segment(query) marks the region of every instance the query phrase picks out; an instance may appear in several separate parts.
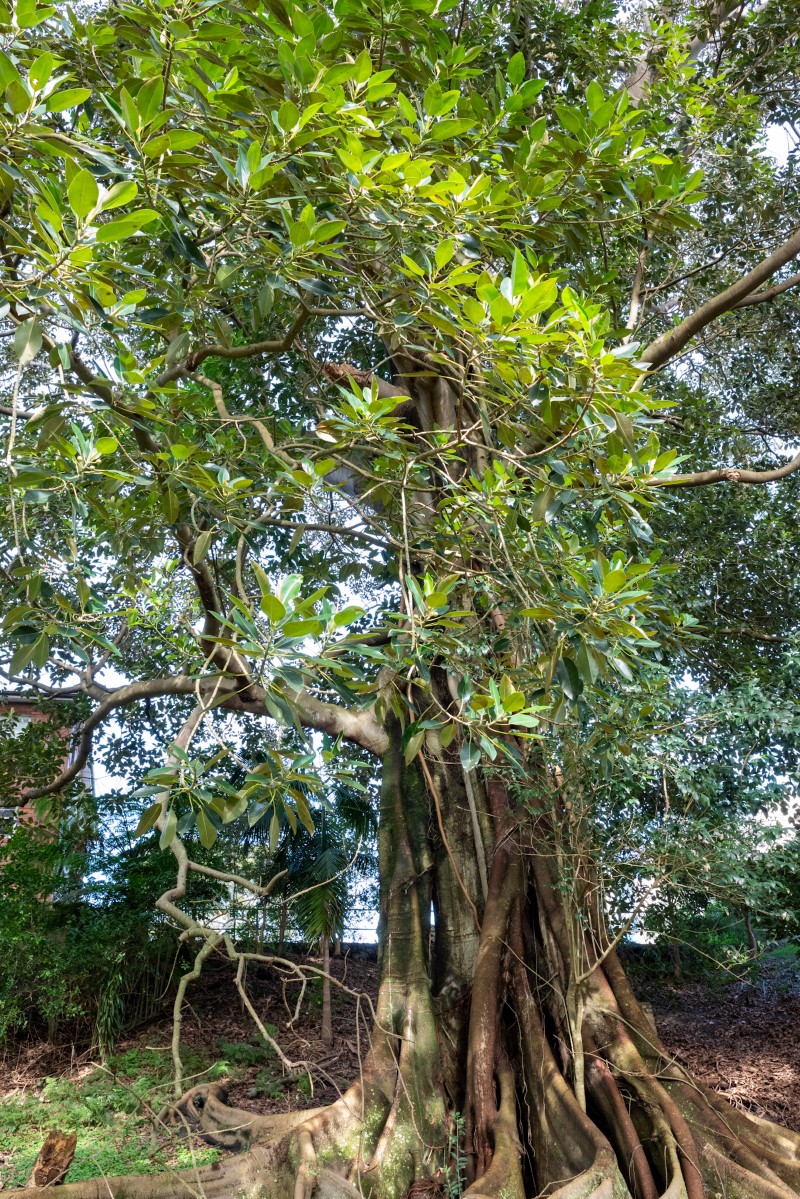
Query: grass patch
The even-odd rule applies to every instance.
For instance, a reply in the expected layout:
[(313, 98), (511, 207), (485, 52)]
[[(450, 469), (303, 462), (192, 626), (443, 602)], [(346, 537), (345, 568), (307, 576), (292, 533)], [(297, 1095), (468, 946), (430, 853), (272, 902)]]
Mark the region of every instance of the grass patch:
[[(77, 1132), (77, 1149), (66, 1180), (70, 1182), (94, 1177), (152, 1173), (164, 1169), (209, 1164), (219, 1158), (218, 1150), (205, 1146), (194, 1150), (179, 1140), (155, 1151), (152, 1146), (152, 1126), (146, 1115), (146, 1105), (157, 1112), (170, 1098), (171, 1064), (169, 1050), (135, 1049), (109, 1059), (106, 1070), (98, 1069), (80, 1080), (48, 1078), (36, 1091), (0, 1099), (0, 1140), (5, 1156), (0, 1175), (4, 1189), (24, 1185), (48, 1131), (53, 1128)], [(187, 1075), (203, 1075), (197, 1081), (213, 1081), (228, 1072), (225, 1063), (213, 1064), (188, 1050), (183, 1053)]]

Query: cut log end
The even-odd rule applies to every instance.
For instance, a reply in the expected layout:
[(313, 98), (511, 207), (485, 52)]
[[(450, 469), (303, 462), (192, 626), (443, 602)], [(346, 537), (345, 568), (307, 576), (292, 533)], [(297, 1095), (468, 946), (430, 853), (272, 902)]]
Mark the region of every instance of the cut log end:
[(29, 1187), (43, 1188), (62, 1184), (75, 1155), (77, 1136), (76, 1132), (66, 1133), (54, 1129), (48, 1135), (36, 1159), (28, 1183)]

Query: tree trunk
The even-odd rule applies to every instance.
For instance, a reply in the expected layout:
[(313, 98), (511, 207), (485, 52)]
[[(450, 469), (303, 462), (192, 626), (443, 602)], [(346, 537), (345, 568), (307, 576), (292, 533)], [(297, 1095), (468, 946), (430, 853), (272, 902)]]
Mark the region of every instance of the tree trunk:
[(744, 920), (748, 946), (750, 952), (754, 957), (758, 955), (759, 951), (759, 945), (752, 926), (751, 913), (749, 907), (744, 906)]
[(324, 1044), (330, 1046), (333, 1042), (331, 1000), (330, 969), (330, 939), (326, 934), (321, 939), (323, 976), (322, 981), (322, 1010), (321, 1037)]
[[(156, 1199), (203, 1194), (209, 1199), (240, 1194), (267, 1199), (402, 1198), (408, 1194), (460, 1192), (453, 1161), (454, 1135), (466, 1128), (467, 1196), (513, 1199), (546, 1194), (557, 1199), (791, 1199), (800, 1193), (800, 1135), (736, 1110), (677, 1065), (638, 1005), (617, 956), (608, 946), (589, 869), (565, 878), (560, 842), (565, 819), (557, 789), (532, 764), (529, 792), (517, 788), (513, 803), (501, 769), (472, 774), (468, 794), (455, 745), (443, 751), (435, 731), (427, 734), (421, 757), (404, 765), (399, 727), (393, 724), (383, 770), (379, 846), (381, 889), (379, 992), (369, 1051), (351, 1088), (329, 1108), (266, 1118), (228, 1107), (221, 1086), (196, 1087), (176, 1105), (174, 1120), (199, 1130), (211, 1143), (245, 1151), (216, 1165), (185, 1173), (67, 1183), (62, 1199)], [(10, 1199), (35, 1196), (25, 1190), (9, 1192)]]

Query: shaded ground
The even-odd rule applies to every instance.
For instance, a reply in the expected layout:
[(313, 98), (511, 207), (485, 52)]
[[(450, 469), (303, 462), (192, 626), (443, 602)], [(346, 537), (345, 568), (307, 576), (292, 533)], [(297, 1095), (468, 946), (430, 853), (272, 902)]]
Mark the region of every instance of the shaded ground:
[(760, 963), (759, 976), (752, 981), (722, 981), (711, 987), (707, 982), (665, 983), (660, 987), (647, 987), (661, 1039), (689, 1069), (741, 1108), (800, 1131), (800, 966), (793, 946), (767, 954)]
[[(54, 1126), (78, 1132), (78, 1151), (67, 1180), (213, 1162), (221, 1154), (202, 1143), (176, 1142), (155, 1117), (171, 1096), (170, 1019), (167, 1015), (125, 1039), (103, 1070), (84, 1046), (49, 1046), (38, 1041), (19, 1042), (0, 1050), (0, 1187), (24, 1183), (47, 1130)], [(217, 1079), (228, 1084), (232, 1103), (265, 1113), (330, 1102), (353, 1080), (368, 1046), (370, 1015), (367, 1002), (333, 988), (334, 1046), (326, 1048), (321, 1039), (321, 993), (318, 986), (308, 987), (297, 1022), (292, 1021), (299, 991), (295, 982), (284, 986), (274, 973), (252, 971), (248, 979), (249, 995), (268, 1029), (292, 1060), (312, 1063), (311, 1077), (302, 1067), (286, 1072), (270, 1048), (260, 1041), (234, 987), (228, 963), (209, 963), (200, 986), (191, 990), (183, 1030), (186, 1085)], [(800, 1130), (800, 963), (794, 947), (788, 945), (763, 956), (755, 981), (708, 980), (677, 983), (667, 975), (638, 978), (637, 991), (652, 1004), (661, 1038), (684, 1064), (742, 1107)], [(332, 973), (354, 992), (375, 996), (376, 961), (352, 953), (332, 963)]]
[[(0, 1189), (24, 1184), (47, 1132), (52, 1126), (78, 1133), (78, 1149), (66, 1181), (103, 1175), (136, 1174), (215, 1161), (221, 1154), (203, 1143), (176, 1142), (174, 1131), (161, 1126), (156, 1116), (171, 1101), (171, 1013), (124, 1039), (103, 1068), (87, 1046), (65, 1044), (49, 1045), (33, 1038), (0, 1047)], [(230, 1102), (264, 1114), (331, 1103), (352, 1082), (367, 1051), (371, 1017), (368, 1001), (332, 987), (333, 1046), (325, 1046), (321, 1038), (321, 985), (307, 986), (297, 1021), (293, 1020), (300, 989), (295, 980), (284, 984), (274, 971), (249, 970), (247, 991), (267, 1030), (293, 1062), (309, 1062), (311, 1069), (284, 1070), (274, 1052), (260, 1039), (235, 989), (230, 963), (209, 961), (200, 982), (189, 991), (182, 1032), (185, 1087), (208, 1081), (223, 1081), (229, 1088)], [(340, 959), (331, 958), (331, 974), (352, 991), (374, 998), (376, 977), (374, 950), (358, 947)]]

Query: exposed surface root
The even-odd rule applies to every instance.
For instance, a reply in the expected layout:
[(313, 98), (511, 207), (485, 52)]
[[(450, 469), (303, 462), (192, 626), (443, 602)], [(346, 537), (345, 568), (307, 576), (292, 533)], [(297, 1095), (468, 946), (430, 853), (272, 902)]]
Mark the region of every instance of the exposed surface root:
[(316, 1109), (268, 1115), (259, 1115), (227, 1105), (227, 1089), (219, 1083), (191, 1088), (167, 1113), (166, 1119), (168, 1123), (182, 1127), (188, 1132), (199, 1132), (210, 1145), (240, 1152), (255, 1144), (268, 1144), (324, 1109)]
[(558, 1066), (544, 1032), (538, 1006), (532, 994), (523, 961), (517, 956), (511, 969), (511, 987), (517, 1019), (525, 1087), (523, 1102), (539, 1189), (562, 1199), (587, 1199), (590, 1195), (605, 1199), (630, 1195), (610, 1143), (581, 1108)]
[(524, 1199), (525, 1193), (520, 1160), (522, 1149), (518, 1134), (516, 1099), (516, 1085), (513, 1071), (506, 1061), (497, 1073), (500, 1091), (500, 1104), (493, 1130), (494, 1149), (491, 1164), (486, 1172), (465, 1191), (465, 1199)]
[[(241, 1156), (200, 1168), (149, 1175), (89, 1179), (63, 1185), (59, 1189), (59, 1199), (190, 1199), (230, 1199), (238, 1194), (253, 1199), (267, 1199), (280, 1193), (274, 1185), (281, 1169), (281, 1141), (273, 1146), (256, 1146)], [(25, 1188), (6, 1192), (6, 1199), (41, 1199), (41, 1189)], [(267, 1181), (271, 1178), (272, 1185), (268, 1190)]]

